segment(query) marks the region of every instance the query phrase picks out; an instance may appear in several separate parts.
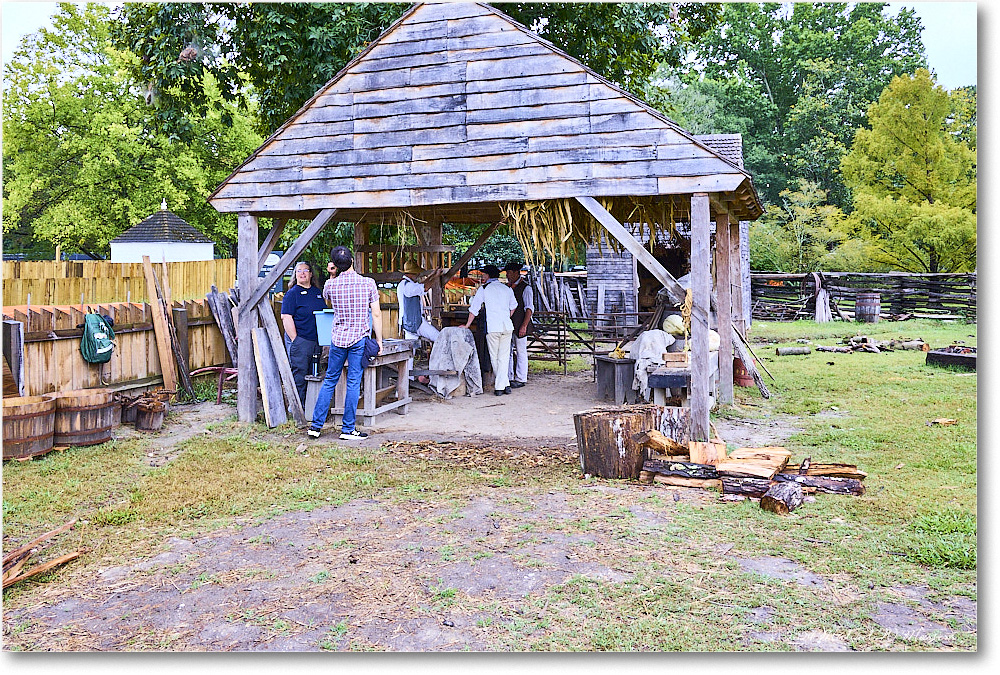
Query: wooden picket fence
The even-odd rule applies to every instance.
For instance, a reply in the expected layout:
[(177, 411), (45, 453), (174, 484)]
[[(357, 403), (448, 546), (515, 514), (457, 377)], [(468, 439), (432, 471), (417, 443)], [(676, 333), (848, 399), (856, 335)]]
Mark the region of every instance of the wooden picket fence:
[[(105, 261), (4, 261), (2, 266), (3, 280), (3, 306), (27, 305), (39, 306), (129, 302), (136, 303), (148, 302), (145, 277), (141, 263), (116, 263)], [(166, 267), (173, 300), (203, 299), (214, 283), (219, 289), (228, 289), (234, 286), (236, 279), (236, 261), (232, 259), (218, 259), (205, 261), (167, 262)], [(162, 276), (160, 263), (153, 261), (158, 276)]]
[[(2, 309), (6, 334), (14, 327), (23, 335), (23, 351), (20, 356), (24, 375), (24, 395), (31, 396), (52, 392), (101, 387), (117, 389), (142, 388), (162, 385), (162, 375), (153, 328), (151, 306), (142, 302), (84, 304), (39, 306), (6, 306)], [(194, 370), (202, 367), (224, 365), (229, 361), (222, 335), (211, 314), (206, 299), (174, 301), (172, 307), (185, 309), (189, 369)], [(84, 361), (80, 352), (83, 318), (90, 311), (113, 317), (116, 336), (116, 347), (109, 363), (98, 366)], [(14, 372), (20, 371), (21, 363), (11, 363)]]

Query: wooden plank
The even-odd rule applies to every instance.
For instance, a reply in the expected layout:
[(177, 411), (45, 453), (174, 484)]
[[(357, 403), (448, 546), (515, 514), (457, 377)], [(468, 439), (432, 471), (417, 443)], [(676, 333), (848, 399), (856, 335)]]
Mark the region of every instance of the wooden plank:
[(734, 400), (732, 330), (732, 295), (730, 226), (728, 213), (721, 213), (716, 216), (716, 262), (715, 266), (716, 276), (717, 318), (717, 331), (720, 338), (718, 387), (719, 385), (719, 403), (725, 405), (732, 404)]
[(265, 330), (261, 327), (255, 327), (252, 333), (255, 364), (260, 378), (260, 388), (266, 424), (270, 429), (286, 422), (287, 418), (282, 398), (282, 392), (273, 351)]
[[(255, 306), (257, 302), (251, 303), (243, 302), (238, 310), (234, 308), (234, 321), (236, 330), (238, 359), (240, 366), (237, 397), (237, 410), (239, 421), (246, 423), (251, 423), (256, 419), (258, 376), (253, 346), (253, 334), (257, 324), (256, 314), (243, 309)], [(247, 299), (253, 298), (258, 289), (263, 289), (263, 296), (276, 279), (267, 279), (263, 285), (258, 283), (258, 222), (256, 217), (245, 213), (238, 216), (238, 244), (237, 275), (240, 286), (240, 297)], [(271, 272), (276, 278), (280, 265)]]
[(3, 340), (2, 347), (3, 357), (11, 372), (14, 388), (18, 396), (26, 396), (25, 375), (25, 346), (24, 325), (19, 321), (3, 320)]
[(165, 315), (156, 286), (155, 276), (149, 256), (143, 256), (143, 268), (146, 279), (146, 294), (151, 299), (150, 306), (152, 315), (158, 358), (164, 381), (164, 388), (170, 391), (176, 391), (177, 383), (176, 376), (176, 365), (172, 355), (169, 332)]
[(710, 380), (708, 339), (709, 323), (709, 307), (711, 292), (710, 251), (710, 208), (708, 194), (698, 193), (691, 196), (691, 286), (693, 302), (691, 312), (691, 389), (690, 393), (691, 413), (691, 440), (704, 441), (709, 440), (709, 394)]
[(266, 332), (277, 368), (277, 372), (285, 398), (285, 404), (292, 417), (300, 427), (308, 423), (302, 403), (299, 398), (281, 333), (276, 319), (273, 312), (269, 308), (258, 305), (256, 313)]

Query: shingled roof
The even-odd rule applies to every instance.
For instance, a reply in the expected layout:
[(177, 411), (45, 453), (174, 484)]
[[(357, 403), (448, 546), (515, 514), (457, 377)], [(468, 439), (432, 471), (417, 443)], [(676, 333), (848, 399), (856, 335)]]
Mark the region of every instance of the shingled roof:
[(699, 135), (694, 138), (714, 151), (721, 156), (728, 159), (742, 170), (744, 167), (742, 141), (742, 134), (714, 134), (710, 135)]
[(159, 242), (215, 243), (178, 216), (164, 208), (162, 208), (111, 241), (111, 243)]
[(443, 3), (416, 5), (310, 99), (210, 196), (209, 201), (219, 212), (248, 212), (259, 216), (315, 213), (324, 208), (341, 208), (343, 220), (360, 217), (370, 210), (435, 208), (437, 214), (483, 222), (496, 218), (496, 202), (591, 196), (639, 196), (726, 192), (731, 209), (742, 218), (756, 218), (762, 210), (749, 174), (727, 154), (720, 153), (680, 128), (677, 124), (489, 5)]

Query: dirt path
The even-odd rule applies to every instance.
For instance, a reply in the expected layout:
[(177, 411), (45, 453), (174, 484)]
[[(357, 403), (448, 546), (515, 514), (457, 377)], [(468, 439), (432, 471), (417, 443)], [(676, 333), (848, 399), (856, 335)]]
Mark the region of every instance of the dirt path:
[[(559, 491), (484, 485), (481, 494), (461, 499), (360, 500), (305, 512), (292, 512), (261, 522), (241, 518), (223, 530), (165, 541), (146, 558), (104, 569), (76, 569), (73, 581), (54, 584), (4, 612), (4, 642), (35, 650), (309, 651), (336, 650), (442, 651), (519, 649), (544, 635), (549, 621), (567, 609), (548, 606), (554, 589), (588, 580), (624, 587), (642, 583), (651, 564), (659, 565), (680, 582), (696, 583), (703, 570), (737, 565), (740, 571), (803, 586), (819, 604), (844, 605), (865, 593), (842, 579), (824, 578), (783, 557), (740, 557), (726, 541), (708, 541), (676, 531), (676, 509), (708, 504), (716, 495), (702, 490), (578, 481)], [(444, 401), (420, 394), (406, 416), (386, 415), (363, 445), (384, 448), (405, 458), (414, 441), (459, 441), (499, 456), (505, 447), (522, 447), (552, 462), (572, 464), (577, 460), (572, 414), (598, 403), (589, 371), (568, 376), (540, 374), (510, 396), (477, 396)], [(929, 588), (902, 585), (889, 594), (898, 601), (873, 603), (872, 619), (891, 637), (880, 648), (892, 648), (894, 639), (947, 648), (956, 630), (975, 631), (976, 602), (960, 598), (931, 601)], [(800, 628), (781, 620), (774, 607), (760, 605), (737, 616), (735, 649), (851, 650), (850, 636)], [(174, 408), (162, 433), (150, 436), (149, 463), (157, 467), (177, 456), (180, 441), (205, 432), (206, 425), (234, 414), (232, 407), (205, 403)], [(720, 422), (715, 425), (724, 439), (737, 444), (778, 444), (796, 429), (787, 418)], [(682, 539), (687, 558), (666, 555)], [(308, 446), (328, 444), (331, 438), (302, 438)]]

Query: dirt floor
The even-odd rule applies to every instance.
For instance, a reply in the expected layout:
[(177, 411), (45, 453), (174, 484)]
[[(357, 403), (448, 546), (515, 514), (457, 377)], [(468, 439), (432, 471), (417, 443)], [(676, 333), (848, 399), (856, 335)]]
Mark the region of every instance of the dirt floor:
[[(663, 556), (661, 533), (668, 530), (677, 501), (696, 505), (718, 497), (697, 489), (581, 483), (588, 494), (532, 491), (485, 483), (481, 494), (457, 504), (429, 497), (393, 502), (370, 499), (303, 512), (291, 512), (260, 523), (246, 518), (216, 532), (171, 538), (145, 558), (123, 565), (83, 571), (76, 583), (55, 585), (4, 611), (4, 641), (43, 650), (313, 651), (334, 650), (444, 651), (498, 649), (508, 628), (541, 618), (546, 610), (534, 602), (554, 586), (581, 577), (618, 583), (635, 579), (644, 562)], [(472, 462), (524, 447), (535, 462), (577, 463), (573, 414), (599, 403), (589, 370), (578, 374), (534, 374), (529, 385), (501, 398), (490, 394), (444, 401), (419, 392), (407, 415), (386, 414), (360, 445), (424, 457), (444, 452), (445, 445), (418, 441), (463, 442)], [(947, 647), (955, 625), (975, 631), (976, 603), (963, 597), (931, 602), (929, 588), (902, 586), (894, 591), (900, 602), (878, 603), (871, 618), (891, 637), (882, 648), (892, 649), (892, 637)], [(815, 631), (802, 631), (776, 619), (773, 607), (761, 606), (742, 619), (750, 626), (734, 649), (787, 648), (803, 651), (850, 651), (847, 637)], [(805, 587), (833, 603), (843, 602), (844, 584), (815, 575), (791, 560), (775, 557), (739, 558), (726, 541), (690, 542), (711, 559)], [(162, 432), (150, 437), (149, 465), (161, 466), (183, 451), (176, 445), (234, 409), (210, 403), (174, 407)], [(767, 445), (780, 443), (796, 430), (790, 419), (764, 418), (746, 422), (720, 421), (716, 430), (729, 443)], [(303, 439), (306, 451), (335, 441), (335, 429), (328, 425), (325, 439)], [(564, 525), (583, 519), (592, 524), (585, 532)], [(673, 499), (650, 500), (651, 492), (667, 490)]]

